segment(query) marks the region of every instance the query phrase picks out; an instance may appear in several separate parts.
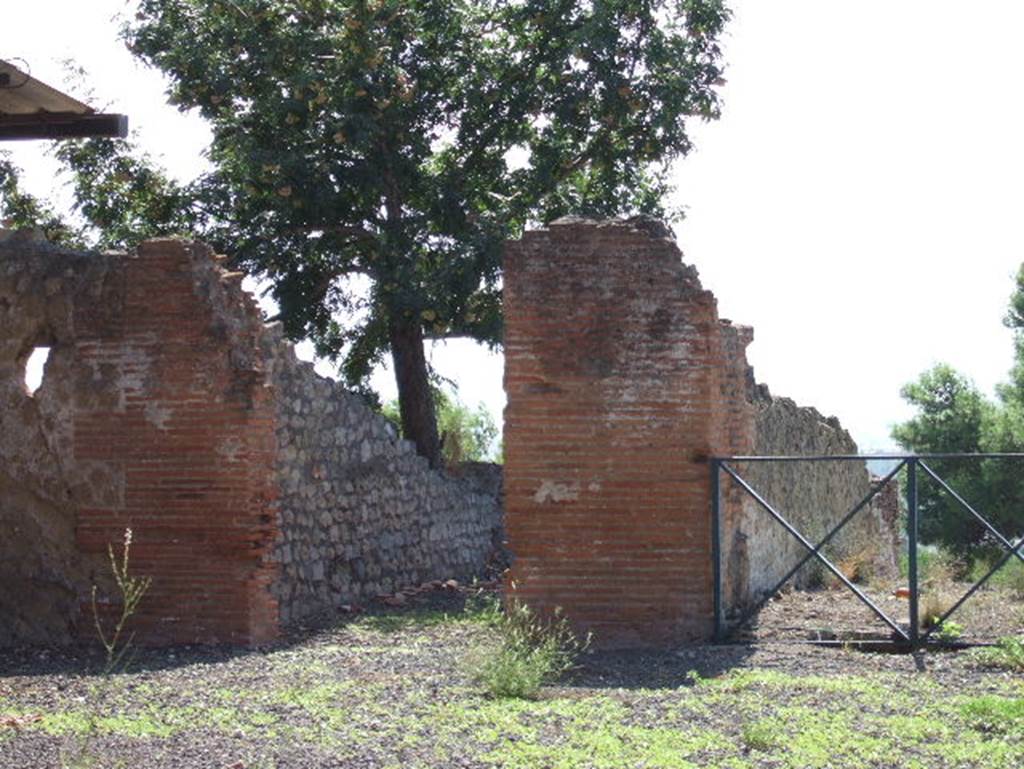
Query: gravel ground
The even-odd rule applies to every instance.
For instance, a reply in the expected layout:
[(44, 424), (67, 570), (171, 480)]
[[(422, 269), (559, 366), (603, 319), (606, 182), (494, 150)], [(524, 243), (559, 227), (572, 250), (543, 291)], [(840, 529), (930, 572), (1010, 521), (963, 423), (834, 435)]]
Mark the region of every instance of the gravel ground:
[[(848, 589), (841, 587), (829, 590), (783, 592), (768, 604), (751, 623), (735, 636), (739, 639), (750, 642), (807, 640), (847, 635), (888, 637), (890, 629)], [(1002, 636), (1020, 634), (1024, 629), (1024, 604), (1009, 588), (985, 586), (963, 603), (949, 618), (959, 626), (958, 640), (970, 643), (990, 643)], [(895, 596), (895, 590), (903, 584), (895, 583), (859, 587), (886, 614), (904, 627), (909, 625), (909, 604), (907, 599)], [(971, 583), (950, 582), (921, 596), (920, 614), (939, 608), (943, 613), (971, 588)], [(937, 603), (930, 598), (933, 593), (937, 599)]]
[[(983, 667), (972, 653), (872, 654), (800, 644), (746, 644), (689, 647), (658, 653), (589, 653), (566, 681), (545, 689), (537, 701), (491, 700), (469, 679), (467, 658), (496, 644), (496, 630), (462, 607), (463, 596), (448, 592), (418, 597), (409, 607), (332, 620), (263, 650), (181, 648), (140, 653), (130, 672), (109, 677), (93, 674), (101, 660), (89, 652), (22, 650), (0, 655), (0, 768), (15, 769), (54, 767), (209, 767), (217, 769), (336, 767), (729, 767), (739, 769), (830, 767), (1019, 767), (1024, 734), (1024, 687), (1017, 676)], [(965, 715), (979, 698), (1020, 705), (1022, 712), (994, 724)], [(795, 604), (801, 597), (794, 593), (781, 602)]]

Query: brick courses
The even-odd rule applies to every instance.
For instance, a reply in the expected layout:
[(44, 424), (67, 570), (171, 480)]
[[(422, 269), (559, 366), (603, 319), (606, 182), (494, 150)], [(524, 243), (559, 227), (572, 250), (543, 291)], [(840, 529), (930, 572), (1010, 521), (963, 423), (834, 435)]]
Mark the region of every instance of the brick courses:
[[(512, 596), (547, 614), (561, 606), (580, 632), (591, 632), (597, 646), (662, 646), (711, 636), (713, 603), (710, 457), (759, 453), (786, 454), (825, 453), (839, 445), (849, 454), (858, 449), (836, 420), (772, 395), (755, 381), (745, 353), (754, 332), (718, 317), (715, 297), (702, 288), (695, 269), (685, 265), (667, 227), (650, 219), (599, 221), (567, 217), (507, 245), (504, 269), (505, 348), (506, 362), (505, 478), (507, 543), (515, 558), (508, 585)], [(722, 479), (724, 588), (732, 610), (749, 603), (784, 574), (804, 551), (738, 487)], [(863, 464), (802, 469), (798, 478), (763, 465), (750, 475), (801, 526), (816, 531), (833, 523), (866, 491), (869, 476)], [(879, 569), (892, 563), (891, 537), (878, 513), (871, 509), (834, 544), (843, 553), (861, 553), (876, 545)]]
[[(141, 605), (137, 626), (147, 642), (253, 643), (272, 639), (277, 633), (277, 605), (268, 588), (277, 572), (267, 556), (277, 532), (274, 418), (274, 401), (251, 354), (256, 338), (221, 309), (239, 296), (239, 275), (213, 270), (211, 253), (203, 246), (167, 240), (148, 242), (122, 264), (120, 310), (110, 318), (109, 307), (76, 304), (74, 356), (83, 370), (113, 369), (106, 397), (84, 399), (74, 407), (72, 461), (93, 464), (119, 480), (120, 498), (103, 500), (80, 499), (76, 536), (82, 553), (105, 552), (108, 543), (120, 541), (126, 526), (133, 527), (132, 569), (153, 579), (152, 588)], [(254, 305), (238, 302), (258, 319)]]
[(507, 245), (504, 270), (506, 386), (506, 529), (515, 558), (509, 584), (516, 597), (546, 612), (563, 606), (576, 625), (604, 645), (657, 645), (706, 636), (711, 624), (711, 592), (708, 455), (743, 448), (743, 405), (725, 396), (734, 373), (725, 365), (726, 339), (713, 296), (701, 287), (694, 269), (685, 266), (672, 239), (650, 235), (646, 222), (594, 222), (568, 218)]

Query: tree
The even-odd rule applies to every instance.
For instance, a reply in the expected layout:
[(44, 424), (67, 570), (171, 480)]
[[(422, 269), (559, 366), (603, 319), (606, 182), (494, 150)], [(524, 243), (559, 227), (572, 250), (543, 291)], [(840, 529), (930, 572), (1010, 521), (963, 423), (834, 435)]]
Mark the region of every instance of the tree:
[[(984, 450), (985, 435), (994, 416), (994, 405), (979, 392), (971, 381), (946, 364), (939, 364), (922, 374), (916, 382), (903, 386), (901, 396), (919, 411), (916, 417), (893, 428), (892, 437), (905, 449), (919, 453), (976, 453)], [(925, 543), (939, 543), (959, 555), (967, 555), (981, 540), (984, 530), (958, 503), (942, 490), (922, 478), (918, 493), (920, 538)], [(929, 460), (929, 465), (967, 500), (980, 505), (985, 498), (984, 467), (976, 460)]]
[[(433, 401), (437, 409), (439, 433), (441, 437), (442, 455), (446, 466), (465, 461), (477, 462), (489, 461), (494, 453), (493, 445), (498, 435), (498, 429), (483, 402), (473, 410), (452, 394), (437, 387), (433, 389)], [(398, 401), (391, 401), (383, 406), (382, 413), (401, 431), (401, 420)]]
[[(997, 401), (989, 400), (964, 376), (945, 364), (939, 364), (902, 389), (901, 395), (918, 410), (916, 417), (893, 428), (893, 437), (904, 449), (920, 453), (976, 453), (1021, 452), (1024, 448), (1024, 268), (1022, 264), (1004, 323), (1014, 331), (1015, 362), (1007, 382), (997, 387)], [(1007, 536), (1021, 533), (1020, 505), (1024, 495), (1024, 477), (1016, 460), (947, 460), (929, 460), (929, 464), (955, 490)], [(939, 543), (966, 560), (1000, 548), (983, 526), (946, 493), (924, 479), (919, 488), (921, 541)]]
[[(688, 152), (687, 119), (718, 117), (716, 87), (721, 81), (719, 38), (728, 13), (721, 0), (277, 0), (144, 0), (124, 33), (132, 50), (170, 76), (172, 101), (184, 109), (196, 109), (211, 123), (214, 139), (208, 155), (215, 170), (189, 188), (196, 202), (184, 219), (245, 267), (269, 278), (288, 334), (313, 339), (320, 355), (345, 358), (342, 368), (351, 387), (363, 386), (373, 365), (391, 351), (398, 387), (403, 431), (435, 465), (441, 458), (424, 345), (426, 339), (467, 335), (493, 345), (500, 343), (500, 255), (502, 242), (528, 225), (570, 213), (604, 215), (623, 213), (661, 213), (670, 161)], [(337, 322), (339, 312), (361, 317), (355, 328)]]
[(199, 183), (179, 184), (130, 141), (110, 139), (94, 139), (82, 142), (64, 142), (57, 146), (55, 155), (70, 172), (74, 197), (74, 207), (86, 224), (86, 233), (91, 247), (102, 249), (129, 248), (149, 238), (183, 235), (210, 235), (210, 226), (204, 205), (204, 191)]
[(85, 244), (85, 237), (81, 230), (69, 225), (62, 216), (47, 203), (25, 192), (20, 186), (20, 169), (12, 162), (8, 153), (0, 152), (0, 226), (12, 228), (23, 228), (30, 227), (40, 229), (50, 242), (72, 248), (82, 248)]

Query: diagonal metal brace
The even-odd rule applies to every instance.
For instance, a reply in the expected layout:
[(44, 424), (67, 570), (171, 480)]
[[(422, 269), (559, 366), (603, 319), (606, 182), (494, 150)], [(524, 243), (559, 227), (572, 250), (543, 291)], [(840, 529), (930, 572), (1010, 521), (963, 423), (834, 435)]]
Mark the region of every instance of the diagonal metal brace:
[(809, 551), (811, 556), (816, 558), (838, 579), (881, 619), (888, 626), (905, 641), (909, 642), (910, 638), (901, 626), (893, 620), (864, 594), (861, 590), (842, 574), (834, 564), (814, 547), (811, 543), (730, 467), (727, 463), (723, 462), (721, 466), (734, 480), (745, 491), (781, 525)]
[(751, 608), (747, 610), (732, 628), (733, 632), (743, 626), (758, 613), (804, 565), (813, 558), (818, 556), (823, 548), (879, 493), (881, 489), (893, 479), (906, 464), (906, 460), (901, 460), (885, 477), (878, 481), (874, 488), (864, 497), (830, 530), (814, 548), (803, 556), (801, 560), (783, 577)]
[(994, 536), (1003, 544), (1007, 551), (993, 567), (979, 580), (948, 610), (932, 623), (931, 627), (924, 633), (923, 638), (927, 638), (935, 631), (965, 602), (972, 596), (1014, 556), (1024, 564), (1024, 553), (1021, 552), (1024, 547), (1024, 538), (1015, 545), (1004, 536), (940, 477), (923, 461), (919, 461), (919, 466), (944, 490), (958, 502)]
[[(1003, 535), (986, 519), (978, 512), (940, 477), (923, 461), (919, 460), (918, 464), (936, 483), (959, 503), (993, 535), (1006, 548), (1012, 551), (1016, 550), (1014, 544)], [(1016, 552), (1016, 557), (1024, 564), (1024, 554)]]
[(953, 606), (937, 619), (922, 637), (923, 640), (929, 636), (939, 627), (967, 600), (977, 591), (1014, 556), (1021, 557), (1021, 551), (1024, 547), (1024, 537), (1020, 542), (1005, 553), (996, 564), (957, 601)]

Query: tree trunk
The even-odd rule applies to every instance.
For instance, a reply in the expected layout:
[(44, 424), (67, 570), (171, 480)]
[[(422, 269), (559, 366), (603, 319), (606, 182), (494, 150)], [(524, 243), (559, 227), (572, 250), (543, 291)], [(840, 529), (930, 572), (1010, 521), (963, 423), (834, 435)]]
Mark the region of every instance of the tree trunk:
[(397, 385), (402, 426), (404, 437), (413, 441), (419, 454), (427, 458), (432, 467), (438, 468), (442, 465), (440, 444), (433, 400), (430, 390), (424, 351), (422, 329), (417, 318), (409, 320), (400, 319), (391, 321), (389, 331), (392, 355)]

